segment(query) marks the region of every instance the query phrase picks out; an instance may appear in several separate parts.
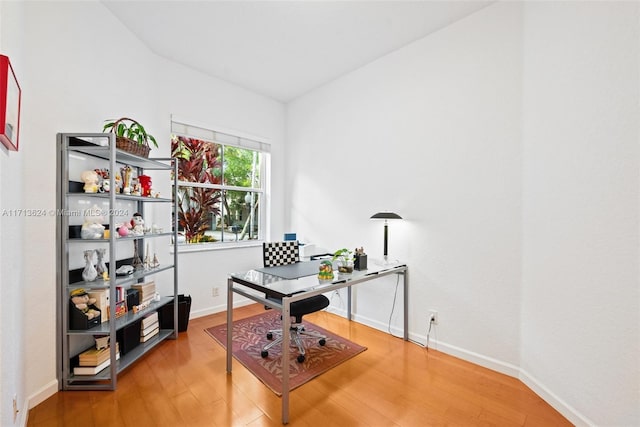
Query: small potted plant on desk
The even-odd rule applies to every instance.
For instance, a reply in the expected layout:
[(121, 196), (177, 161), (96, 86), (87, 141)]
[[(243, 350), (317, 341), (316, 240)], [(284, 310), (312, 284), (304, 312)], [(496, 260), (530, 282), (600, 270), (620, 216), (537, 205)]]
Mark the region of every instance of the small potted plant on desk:
[(158, 146), (155, 137), (148, 133), (142, 125), (134, 119), (123, 117), (116, 120), (108, 119), (103, 127), (103, 132), (109, 131), (116, 134), (116, 147), (127, 152), (144, 157), (148, 157), (150, 149), (149, 141), (157, 148)]
[(332, 261), (337, 262), (338, 270), (339, 274), (350, 274), (353, 272), (354, 264), (353, 251), (346, 248), (343, 248), (336, 251), (333, 256)]

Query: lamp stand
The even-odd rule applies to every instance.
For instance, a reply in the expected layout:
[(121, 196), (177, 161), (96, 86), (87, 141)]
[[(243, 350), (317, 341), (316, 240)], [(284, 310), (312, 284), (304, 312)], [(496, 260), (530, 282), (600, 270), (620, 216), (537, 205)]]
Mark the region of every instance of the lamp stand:
[(388, 222), (385, 218), (384, 225), (384, 237), (383, 256), (385, 265), (388, 261)]

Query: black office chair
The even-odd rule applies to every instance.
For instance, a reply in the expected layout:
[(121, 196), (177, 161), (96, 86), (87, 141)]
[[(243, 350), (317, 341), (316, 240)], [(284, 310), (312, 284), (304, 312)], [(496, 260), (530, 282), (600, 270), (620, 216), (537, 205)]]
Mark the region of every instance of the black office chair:
[[(296, 360), (300, 363), (304, 362), (306, 354), (302, 339), (305, 337), (311, 337), (318, 340), (319, 345), (324, 346), (326, 343), (326, 336), (319, 333), (305, 330), (302, 320), (304, 315), (319, 311), (327, 307), (330, 303), (329, 299), (323, 295), (319, 295), (291, 303), (290, 308), (291, 317), (295, 318), (290, 327), (290, 331), (291, 343), (295, 343), (298, 349), (299, 353)], [(267, 242), (263, 243), (263, 258), (265, 267), (271, 267), (296, 263), (300, 261), (299, 254), (299, 245), (297, 241), (282, 241), (280, 242)], [(272, 341), (263, 347), (260, 355), (264, 358), (268, 357), (268, 350), (276, 345), (281, 344), (283, 339), (282, 335), (283, 333), (282, 329), (268, 331), (267, 338)], [(281, 298), (267, 294), (265, 298), (281, 303)], [(274, 335), (278, 336), (274, 341)]]

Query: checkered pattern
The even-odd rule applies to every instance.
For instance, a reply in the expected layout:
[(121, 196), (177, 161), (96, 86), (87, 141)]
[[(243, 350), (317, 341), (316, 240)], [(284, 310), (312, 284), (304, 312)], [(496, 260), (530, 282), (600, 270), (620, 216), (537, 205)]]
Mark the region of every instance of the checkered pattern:
[(264, 242), (263, 245), (264, 267), (271, 267), (295, 263), (300, 261), (299, 254), (299, 246), (298, 241), (281, 241), (277, 242)]

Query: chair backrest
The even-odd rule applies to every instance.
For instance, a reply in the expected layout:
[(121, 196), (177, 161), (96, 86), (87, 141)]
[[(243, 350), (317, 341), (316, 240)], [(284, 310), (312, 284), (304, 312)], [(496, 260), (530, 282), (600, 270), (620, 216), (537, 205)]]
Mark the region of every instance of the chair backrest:
[(275, 242), (263, 242), (263, 255), (264, 267), (270, 267), (296, 263), (300, 261), (299, 252), (299, 246), (298, 241), (279, 241)]

